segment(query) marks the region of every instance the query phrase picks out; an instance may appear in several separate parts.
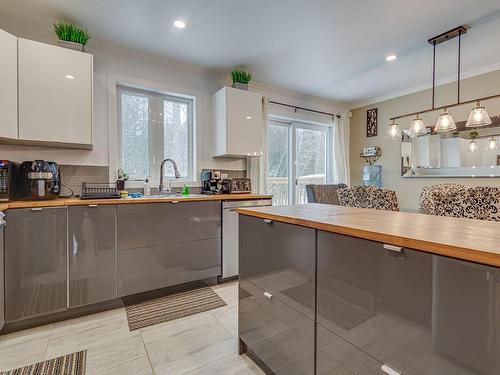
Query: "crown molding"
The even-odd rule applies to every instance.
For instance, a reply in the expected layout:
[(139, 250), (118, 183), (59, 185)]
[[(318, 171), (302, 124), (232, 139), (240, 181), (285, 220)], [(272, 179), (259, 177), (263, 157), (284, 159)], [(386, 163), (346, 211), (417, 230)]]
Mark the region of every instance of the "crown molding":
[[(359, 108), (373, 105), (382, 102), (430, 89), (432, 88), (432, 82), (428, 82), (413, 87), (370, 99), (354, 104), (350, 107), (350, 111)], [(500, 70), (500, 63), (496, 63), (469, 71), (462, 74), (461, 79), (462, 80), (475, 77), (495, 71)], [(455, 82), (457, 81), (456, 76), (448, 76), (437, 81), (436, 86), (437, 87)]]

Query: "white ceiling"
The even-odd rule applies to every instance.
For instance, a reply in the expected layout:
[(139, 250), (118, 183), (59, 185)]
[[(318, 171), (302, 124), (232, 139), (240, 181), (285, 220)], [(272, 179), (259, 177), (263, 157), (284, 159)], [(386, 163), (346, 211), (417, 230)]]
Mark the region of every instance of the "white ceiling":
[[(432, 48), (426, 42), (428, 38), (465, 23), (472, 28), (463, 38), (463, 68), (464, 74), (500, 64), (500, 0), (262, 0), (1, 0), (0, 14), (6, 16), (41, 24), (64, 18), (75, 21), (84, 26), (97, 38), (153, 54), (186, 61), (212, 69), (225, 71), (237, 66), (244, 66), (253, 72), (256, 81), (351, 104), (401, 91), (430, 82)], [(456, 41), (438, 46), (438, 77), (447, 77), (456, 74)], [(188, 25), (184, 30), (175, 29), (172, 24), (175, 19), (184, 19)], [(385, 55), (396, 53), (399, 58), (391, 63), (385, 62)]]

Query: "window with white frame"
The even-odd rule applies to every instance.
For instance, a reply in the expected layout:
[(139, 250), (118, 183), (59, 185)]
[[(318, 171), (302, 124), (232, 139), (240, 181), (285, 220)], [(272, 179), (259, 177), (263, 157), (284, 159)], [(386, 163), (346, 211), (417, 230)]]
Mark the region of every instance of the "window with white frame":
[(284, 205), (298, 203), (307, 203), (305, 186), (309, 184), (325, 184), (332, 178), (332, 160), (333, 156), (332, 145), (332, 129), (330, 125), (321, 125), (309, 123), (276, 119), (269, 121), (267, 138), (268, 148), (268, 192), (273, 195), (273, 205)]
[[(127, 87), (118, 86), (118, 123), (119, 167), (123, 168), (131, 180), (141, 181), (148, 177), (153, 181), (160, 181), (160, 164), (165, 158), (172, 158), (177, 164), (182, 180), (187, 181), (194, 181), (194, 159), (193, 144), (194, 122), (194, 99), (189, 97), (168, 95), (156, 92)], [(174, 179), (174, 169), (168, 162), (165, 166), (165, 177)]]

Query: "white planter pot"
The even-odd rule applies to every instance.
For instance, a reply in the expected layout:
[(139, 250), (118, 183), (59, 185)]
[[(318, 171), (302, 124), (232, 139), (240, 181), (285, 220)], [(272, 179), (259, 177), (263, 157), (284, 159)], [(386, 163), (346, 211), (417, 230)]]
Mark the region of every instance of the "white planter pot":
[(247, 91), (248, 91), (248, 85), (246, 84), (235, 82), (237, 83), (233, 83), (231, 87), (242, 90)]
[(85, 51), (84, 46), (78, 43), (68, 41), (58, 40), (58, 44), (62, 47), (78, 51), (83, 52)]

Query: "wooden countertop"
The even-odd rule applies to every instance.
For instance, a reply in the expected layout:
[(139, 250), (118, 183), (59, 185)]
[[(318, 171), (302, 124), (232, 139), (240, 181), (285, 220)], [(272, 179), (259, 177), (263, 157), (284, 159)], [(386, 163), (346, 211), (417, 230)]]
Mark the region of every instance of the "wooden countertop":
[(218, 195), (204, 195), (182, 196), (154, 197), (130, 198), (104, 199), (90, 199), (82, 200), (78, 198), (61, 198), (52, 200), (38, 201), (17, 201), (6, 203), (0, 203), (0, 212), (8, 209), (23, 208), (46, 207), (67, 206), (90, 205), (98, 204), (101, 205), (128, 204), (153, 203), (166, 203), (174, 201), (185, 201), (189, 202), (194, 201), (212, 201), (235, 200), (271, 199), (273, 195), (249, 194), (222, 194)]
[(240, 214), (278, 221), (346, 235), (446, 256), (493, 266), (500, 267), (500, 222), (423, 215), (416, 213), (381, 211), (372, 209), (353, 208), (320, 204), (305, 204), (301, 205), (237, 209)]

